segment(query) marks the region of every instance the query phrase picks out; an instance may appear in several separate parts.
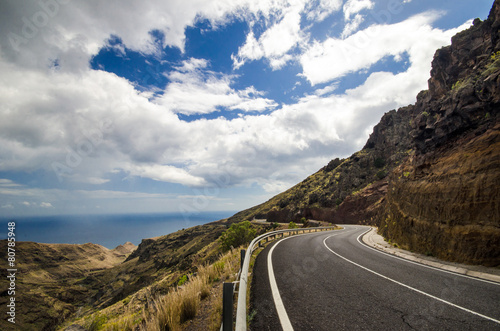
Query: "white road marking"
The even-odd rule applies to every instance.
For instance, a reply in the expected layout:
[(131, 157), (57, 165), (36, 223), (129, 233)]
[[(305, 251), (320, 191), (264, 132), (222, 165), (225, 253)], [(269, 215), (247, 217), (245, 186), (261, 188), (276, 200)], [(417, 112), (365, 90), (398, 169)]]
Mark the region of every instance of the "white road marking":
[(388, 256), (405, 262), (415, 264), (427, 268), (446, 273), (462, 277), (495, 285), (500, 286), (500, 283), (487, 280), (470, 276), (439, 268), (427, 265), (417, 262), (406, 259), (402, 257), (396, 256), (382, 251), (374, 248), (362, 242), (360, 238), (371, 230), (371, 229), (364, 232), (357, 237), (357, 241), (364, 247), (368, 248), (377, 252)]
[[(294, 331), (282, 300), (279, 291), (276, 281), (273, 268), (272, 261), (272, 254), (276, 246), (283, 241), (291, 238), (295, 238), (300, 236), (313, 234), (311, 232), (303, 234), (292, 236), (282, 239), (275, 244), (270, 250), (268, 254), (267, 260), (268, 266), (268, 272), (269, 280), (273, 298), (278, 315), (281, 325), (284, 331)], [(345, 227), (344, 229), (335, 231), (340, 231), (345, 232)], [(338, 235), (336, 234), (331, 236)]]
[(290, 321), (280, 295), (275, 278), (272, 262), (272, 254), (276, 246), (281, 242), (291, 237), (287, 238), (283, 239), (276, 243), (271, 249), (268, 254), (267, 262), (268, 264), (268, 273), (272, 294), (278, 315), (281, 325), (284, 331), (294, 331)]
[(445, 300), (417, 289), (405, 284), (383, 275), (379, 273), (348, 259), (337, 253), (327, 246), (326, 240), (333, 236), (329, 236), (323, 240), (324, 246), (332, 253), (346, 261), (369, 272), (374, 274), (380, 277), (395, 283), (399, 285), (421, 294), (441, 302), (475, 315), (494, 322), (500, 324), (500, 320), (495, 319), (490, 317), (476, 312), (461, 306), (455, 304)]

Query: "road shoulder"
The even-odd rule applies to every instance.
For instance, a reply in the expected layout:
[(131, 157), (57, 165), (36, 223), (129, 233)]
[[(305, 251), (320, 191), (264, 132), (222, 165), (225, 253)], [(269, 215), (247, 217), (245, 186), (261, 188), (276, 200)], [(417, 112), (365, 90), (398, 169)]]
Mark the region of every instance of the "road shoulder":
[(444, 261), (431, 257), (397, 248), (386, 242), (382, 236), (377, 233), (377, 228), (373, 227), (370, 231), (363, 235), (361, 239), (365, 244), (376, 249), (384, 252), (393, 255), (415, 262), (441, 269), (465, 275), (499, 283), (500, 283), (500, 269), (456, 263)]

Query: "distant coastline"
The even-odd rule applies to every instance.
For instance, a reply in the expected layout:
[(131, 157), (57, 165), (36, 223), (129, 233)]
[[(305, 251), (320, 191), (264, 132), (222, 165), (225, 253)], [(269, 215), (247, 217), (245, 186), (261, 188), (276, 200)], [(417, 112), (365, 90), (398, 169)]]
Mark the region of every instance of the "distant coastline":
[(160, 236), (172, 233), (178, 230), (204, 224), (226, 218), (234, 214), (232, 211), (202, 212), (196, 214), (168, 213), (133, 214), (87, 215), (41, 216), (6, 217), (0, 217), (0, 240), (7, 238), (7, 222), (16, 221), (16, 240), (21, 241), (32, 241), (42, 243), (54, 243), (83, 244), (89, 242), (112, 249), (128, 241), (138, 246), (142, 239)]

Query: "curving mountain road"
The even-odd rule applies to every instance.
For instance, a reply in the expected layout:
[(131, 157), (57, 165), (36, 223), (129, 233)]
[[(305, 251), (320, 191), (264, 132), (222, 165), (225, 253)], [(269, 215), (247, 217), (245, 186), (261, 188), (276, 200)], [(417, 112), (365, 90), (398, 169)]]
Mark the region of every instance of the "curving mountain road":
[(250, 326), (251, 330), (410, 330), (500, 330), (500, 284), (435, 269), (385, 254), (363, 244), (358, 238), (370, 228), (361, 226), (345, 226), (344, 230), (315, 233), (285, 238), (270, 245), (256, 258), (252, 279), (250, 315), (253, 316)]

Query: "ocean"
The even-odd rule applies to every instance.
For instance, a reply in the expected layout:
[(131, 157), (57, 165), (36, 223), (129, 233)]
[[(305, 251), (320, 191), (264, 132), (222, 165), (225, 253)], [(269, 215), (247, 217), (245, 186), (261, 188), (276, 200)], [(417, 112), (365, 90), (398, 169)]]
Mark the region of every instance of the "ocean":
[(138, 246), (142, 239), (160, 236), (172, 233), (178, 230), (204, 224), (231, 216), (236, 212), (207, 212), (188, 215), (177, 213), (145, 214), (111, 215), (89, 215), (22, 217), (0, 218), (0, 239), (7, 239), (8, 222), (16, 221), (15, 235), (17, 241), (32, 241), (42, 243), (58, 243), (81, 244), (90, 242), (104, 246), (111, 249), (128, 241)]

